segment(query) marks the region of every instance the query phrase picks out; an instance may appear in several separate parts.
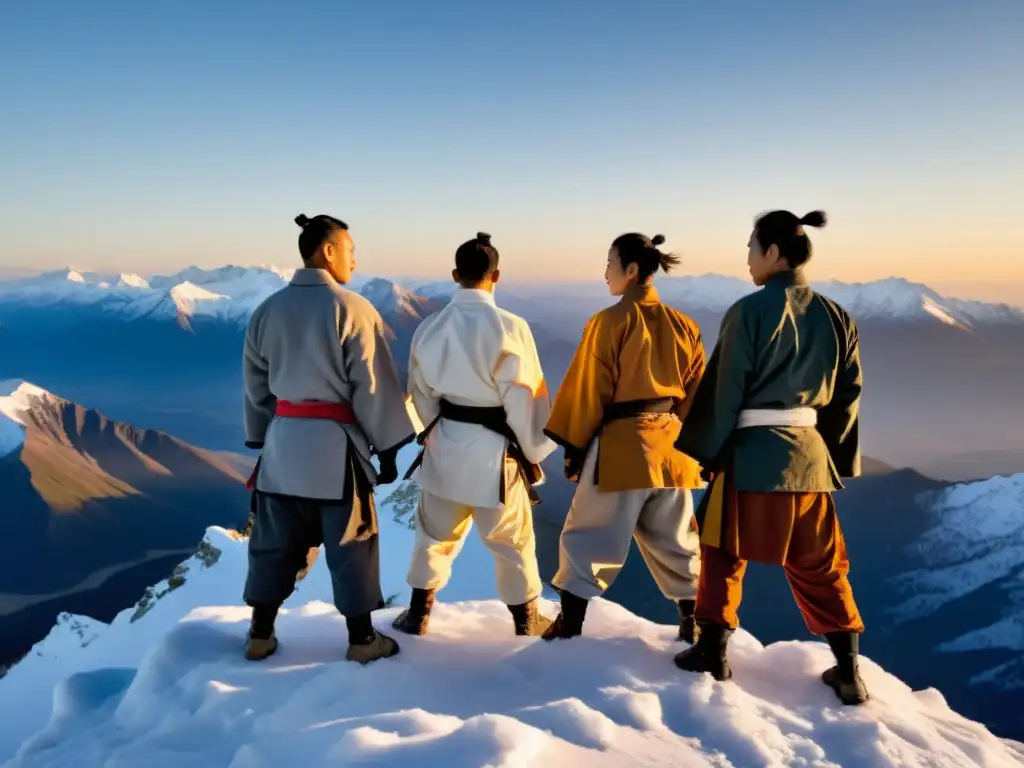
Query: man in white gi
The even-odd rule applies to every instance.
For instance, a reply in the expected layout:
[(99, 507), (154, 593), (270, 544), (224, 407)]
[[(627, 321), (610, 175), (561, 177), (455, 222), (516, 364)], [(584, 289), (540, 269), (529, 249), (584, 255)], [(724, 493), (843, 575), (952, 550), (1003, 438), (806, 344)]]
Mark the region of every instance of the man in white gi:
[[(346, 618), (349, 640), (347, 659), (364, 663), (397, 654), (397, 642), (373, 629), (371, 611), (384, 607), (379, 576), (378, 528), (372, 486), (396, 480), (396, 452), (416, 434), (405, 407), (405, 397), (385, 337), (385, 327), (377, 310), (364, 297), (343, 288), (354, 268), (354, 246), (346, 224), (329, 216), (299, 216), (299, 248), (304, 264), (289, 285), (268, 298), (252, 315), (245, 339), (244, 369), (246, 445), (263, 451), (250, 482), (254, 487), (254, 515), (249, 547), (249, 569), (243, 597), (254, 608), (245, 657), (258, 661), (277, 651), (274, 623), (279, 607), (292, 592), (297, 574), (307, 567), (307, 552), (323, 544), (331, 575), (335, 605)], [(374, 453), (379, 457), (379, 473), (369, 459)]]
[(447, 307), (423, 322), (412, 339), (409, 369), (409, 388), (413, 404), (426, 429), (419, 439), (425, 446), (417, 475), (421, 494), (416, 520), (416, 544), (407, 580), (413, 591), (410, 606), (394, 623), (394, 627), (409, 634), (424, 635), (436, 592), (449, 582), (452, 566), (473, 523), (493, 555), (499, 596), (509, 607), (517, 635), (541, 635), (551, 622), (539, 614), (537, 600), (542, 590), (536, 556), (531, 504), (537, 499), (532, 487), (543, 479), (538, 465), (556, 446), (542, 433), (550, 411), (550, 401), (532, 333), (524, 320), (496, 306), (493, 293), (499, 278), (498, 253), (485, 233), (457, 248), (453, 277), (460, 287)]

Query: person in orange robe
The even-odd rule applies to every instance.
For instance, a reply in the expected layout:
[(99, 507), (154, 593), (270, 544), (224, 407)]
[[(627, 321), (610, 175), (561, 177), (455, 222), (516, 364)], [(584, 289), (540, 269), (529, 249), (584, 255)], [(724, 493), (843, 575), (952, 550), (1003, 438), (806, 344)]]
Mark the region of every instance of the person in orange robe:
[(565, 450), (565, 473), (579, 484), (560, 538), (559, 568), (552, 585), (561, 593), (561, 612), (544, 636), (547, 640), (581, 635), (588, 601), (607, 590), (621, 570), (634, 538), (661, 592), (679, 607), (681, 639), (693, 643), (695, 626), (693, 615), (700, 560), (691, 489), (701, 485), (697, 463), (673, 449), (673, 444), (706, 363), (698, 327), (689, 317), (662, 303), (651, 279), (658, 269), (669, 271), (679, 259), (658, 249), (664, 238), (631, 233), (617, 238), (609, 250), (606, 277), (611, 295), (622, 297), (619, 302), (592, 317), (556, 397), (545, 433)]

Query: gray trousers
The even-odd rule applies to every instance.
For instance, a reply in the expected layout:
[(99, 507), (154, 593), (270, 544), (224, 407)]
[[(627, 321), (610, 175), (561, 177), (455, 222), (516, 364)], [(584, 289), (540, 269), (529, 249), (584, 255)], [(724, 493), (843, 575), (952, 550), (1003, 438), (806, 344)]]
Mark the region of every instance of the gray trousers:
[(338, 501), (316, 500), (257, 493), (256, 508), (248, 550), (249, 567), (244, 590), (244, 601), (250, 605), (261, 603), (279, 605), (290, 596), (298, 579), (304, 576), (315, 560), (319, 546), (323, 543), (333, 588), (334, 602), (339, 612), (346, 616), (359, 616), (384, 607), (380, 583), (378, 527), (372, 489), (362, 472), (349, 463), (343, 498)]
[(585, 599), (597, 597), (610, 587), (620, 572), (628, 555), (631, 539), (635, 540), (653, 578), (665, 597), (673, 601), (696, 599), (700, 569), (700, 542), (695, 520), (692, 494), (689, 489), (675, 488), (647, 489), (602, 493), (593, 483), (596, 451), (591, 449), (580, 475), (580, 481), (560, 538), (559, 568), (552, 582), (555, 587)]

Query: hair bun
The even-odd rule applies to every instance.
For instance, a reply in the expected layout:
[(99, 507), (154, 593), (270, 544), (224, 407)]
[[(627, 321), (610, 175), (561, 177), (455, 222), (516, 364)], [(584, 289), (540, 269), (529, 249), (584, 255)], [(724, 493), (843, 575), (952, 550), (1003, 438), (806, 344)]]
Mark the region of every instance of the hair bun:
[(299, 227), (304, 229), (308, 225), (311, 220), (305, 214), (301, 214), (296, 216), (294, 220)]
[(654, 236), (651, 240), (651, 245), (655, 247), (659, 246), (665, 242), (665, 238), (663, 235), (659, 234)]
[(818, 228), (825, 226), (827, 222), (827, 217), (824, 211), (816, 210), (805, 215), (799, 219), (799, 224), (802, 225)]
[(479, 232), (478, 231), (476, 239), (479, 244), (487, 246), (491, 245), (491, 236), (489, 233)]

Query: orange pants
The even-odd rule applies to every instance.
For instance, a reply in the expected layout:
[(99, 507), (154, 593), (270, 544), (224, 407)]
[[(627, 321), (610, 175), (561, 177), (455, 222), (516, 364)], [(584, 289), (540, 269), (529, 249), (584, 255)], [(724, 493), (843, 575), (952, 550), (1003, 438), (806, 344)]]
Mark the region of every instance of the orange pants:
[[(825, 493), (759, 493), (738, 491), (735, 496), (736, 516), (740, 530), (765, 526), (774, 517), (782, 527), (780, 539), (785, 541), (782, 563), (794, 597), (810, 632), (817, 635), (835, 632), (863, 632), (864, 625), (856, 605), (848, 578), (849, 566), (844, 541), (830, 496)], [(738, 611), (742, 598), (742, 583), (748, 562), (720, 547), (704, 544), (695, 618), (699, 622), (713, 622), (733, 628), (739, 625)], [(746, 540), (756, 550), (756, 539), (739, 535), (740, 541)], [(789, 513), (776, 517), (772, 513), (773, 506)], [(753, 555), (754, 560), (773, 562), (767, 557), (763, 558)]]

